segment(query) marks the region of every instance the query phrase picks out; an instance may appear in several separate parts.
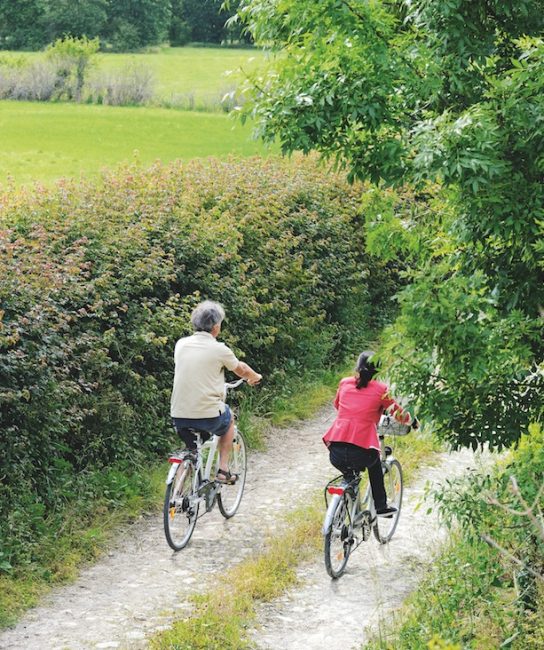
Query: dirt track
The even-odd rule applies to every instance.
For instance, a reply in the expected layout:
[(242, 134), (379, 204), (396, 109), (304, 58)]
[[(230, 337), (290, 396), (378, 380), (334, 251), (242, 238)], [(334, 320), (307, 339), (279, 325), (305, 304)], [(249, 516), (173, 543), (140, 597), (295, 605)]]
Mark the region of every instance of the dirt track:
[[(164, 540), (161, 516), (153, 516), (122, 531), (115, 546), (94, 566), (84, 569), (74, 584), (56, 590), (38, 607), (30, 611), (17, 626), (0, 634), (0, 648), (14, 650), (34, 650), (108, 648), (137, 649), (146, 647), (146, 636), (169, 626), (173, 619), (189, 609), (188, 596), (202, 591), (228, 567), (260, 549), (265, 532), (277, 530), (279, 516), (292, 506), (293, 494), (304, 495), (306, 489), (319, 488), (333, 473), (321, 437), (331, 413), (327, 408), (316, 419), (292, 428), (272, 431), (266, 452), (250, 454), (246, 490), (239, 513), (226, 522), (217, 509), (199, 520), (190, 545), (180, 553), (172, 553)], [(323, 648), (350, 647), (364, 637), (360, 632), (363, 624), (376, 624), (381, 613), (397, 606), (412, 588), (425, 569), (430, 554), (424, 545), (440, 537), (437, 521), (429, 517), (422, 526), (422, 514), (410, 512), (421, 491), (422, 482), (406, 494), (406, 506), (396, 536), (389, 547), (379, 548), (374, 539), (361, 547), (350, 561), (347, 574), (338, 583), (331, 583), (324, 571), (322, 560), (301, 569), (302, 588), (261, 610), (262, 627), (254, 633), (255, 642), (263, 648)], [(444, 457), (441, 467), (431, 470), (434, 475), (457, 473), (472, 460), (469, 453)], [(342, 645), (332, 645), (332, 641), (341, 639)]]
[(423, 476), (412, 486), (405, 489), (402, 512), (395, 535), (388, 545), (380, 546), (373, 536), (352, 554), (345, 574), (338, 580), (331, 580), (326, 573), (322, 556), (310, 564), (301, 567), (298, 572), (301, 585), (278, 600), (261, 608), (259, 626), (253, 633), (255, 644), (262, 650), (348, 650), (362, 647), (370, 633), (382, 629), (389, 629), (393, 611), (400, 606), (407, 595), (412, 591), (427, 569), (445, 536), (435, 514), (426, 514), (426, 507), (413, 511), (424, 498), (425, 485), (462, 473), (474, 460), (473, 455), (467, 451), (449, 455), (443, 454), (438, 465), (426, 469)]

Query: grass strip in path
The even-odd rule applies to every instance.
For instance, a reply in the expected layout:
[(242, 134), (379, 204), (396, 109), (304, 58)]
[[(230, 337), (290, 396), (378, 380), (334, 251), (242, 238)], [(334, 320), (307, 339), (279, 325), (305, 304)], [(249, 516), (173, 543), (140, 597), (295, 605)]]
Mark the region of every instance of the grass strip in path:
[[(170, 630), (161, 633), (151, 639), (150, 647), (154, 650), (249, 650), (252, 646), (247, 631), (256, 621), (259, 604), (275, 600), (298, 582), (297, 569), (300, 564), (314, 558), (322, 547), (321, 529), (324, 513), (322, 492), (312, 493), (309, 505), (299, 507), (287, 515), (281, 534), (270, 538), (265, 551), (257, 556), (246, 559), (225, 573), (207, 593), (193, 597), (194, 611), (192, 615), (175, 623)], [(431, 442), (428, 436), (411, 436), (410, 450), (403, 465), (407, 483), (415, 477), (415, 470), (434, 462), (437, 457), (436, 443)], [(407, 447), (409, 443), (403, 441), (402, 446)]]
[(296, 569), (299, 563), (314, 556), (321, 543), (320, 530), (322, 519), (322, 501), (314, 497), (312, 504), (299, 508), (288, 515), (288, 530), (280, 536), (271, 539), (265, 552), (258, 556), (244, 561), (227, 572), (210, 592), (194, 597), (195, 611), (189, 618), (176, 622), (172, 628), (152, 639), (150, 647), (156, 650), (172, 649), (179, 650), (243, 650), (251, 647), (245, 630), (255, 620), (257, 604), (273, 600), (297, 583)]

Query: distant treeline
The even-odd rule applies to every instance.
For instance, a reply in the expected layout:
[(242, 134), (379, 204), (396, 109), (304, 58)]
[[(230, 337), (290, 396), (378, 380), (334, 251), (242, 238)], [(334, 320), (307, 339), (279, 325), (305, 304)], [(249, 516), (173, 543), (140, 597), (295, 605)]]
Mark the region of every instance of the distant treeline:
[(102, 49), (112, 51), (126, 51), (159, 44), (183, 45), (189, 42), (219, 43), (230, 42), (250, 42), (249, 36), (241, 34), (240, 28), (235, 25), (226, 26), (226, 21), (236, 11), (237, 2), (232, 2), (229, 11), (222, 11), (222, 0), (0, 0), (0, 49), (19, 50), (38, 50), (59, 38), (65, 36), (99, 38)]

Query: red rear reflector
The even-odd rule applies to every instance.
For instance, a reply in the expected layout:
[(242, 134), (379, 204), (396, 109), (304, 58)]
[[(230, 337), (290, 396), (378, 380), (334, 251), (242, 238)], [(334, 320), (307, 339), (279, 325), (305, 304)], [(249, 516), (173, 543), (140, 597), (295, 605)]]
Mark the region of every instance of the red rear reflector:
[(327, 489), (328, 493), (334, 495), (343, 495), (344, 491), (344, 487), (330, 486)]
[(183, 460), (182, 458), (174, 457), (170, 457), (168, 460), (168, 462), (173, 464), (174, 463), (179, 463), (183, 462)]

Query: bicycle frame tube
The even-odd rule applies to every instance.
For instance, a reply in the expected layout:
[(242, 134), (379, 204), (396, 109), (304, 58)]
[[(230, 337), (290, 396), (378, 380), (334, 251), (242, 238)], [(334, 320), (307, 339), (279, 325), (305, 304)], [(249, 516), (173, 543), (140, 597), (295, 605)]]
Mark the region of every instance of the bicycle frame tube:
[[(374, 520), (376, 516), (376, 510), (373, 497), (372, 492), (370, 485), (370, 483), (368, 483), (368, 490), (369, 492), (368, 497), (368, 501), (367, 505), (365, 509), (369, 511), (370, 512), (371, 520)], [(359, 500), (360, 502), (362, 497), (363, 499), (365, 495), (363, 495), (359, 494)]]
[[(203, 478), (204, 480), (208, 479), (209, 481), (211, 475), (215, 458), (219, 437), (214, 435), (211, 440), (207, 442), (202, 445), (203, 446), (209, 447), (209, 452), (204, 472)], [(199, 461), (202, 462), (202, 457), (199, 452)]]

